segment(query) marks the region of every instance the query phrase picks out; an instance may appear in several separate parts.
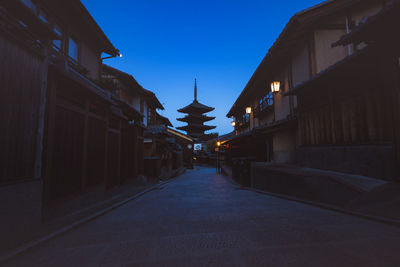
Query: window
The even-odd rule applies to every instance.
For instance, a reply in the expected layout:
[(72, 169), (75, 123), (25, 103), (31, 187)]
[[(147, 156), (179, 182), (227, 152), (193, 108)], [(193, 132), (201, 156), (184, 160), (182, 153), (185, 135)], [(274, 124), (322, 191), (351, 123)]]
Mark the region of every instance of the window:
[(144, 100), (142, 99), (140, 99), (140, 111), (143, 115), (144, 111)]
[(274, 93), (270, 92), (268, 94), (261, 99), (259, 104), (260, 110), (263, 110), (267, 108), (268, 107), (272, 106), (274, 103), (273, 94)]
[(42, 10), (39, 10), (39, 14), (38, 15), (39, 19), (45, 23), (48, 23), (48, 17), (46, 13)]
[(146, 111), (148, 111), (147, 118), (147, 124), (150, 125), (152, 124), (152, 113), (150, 108)]
[(250, 114), (246, 114), (246, 113), (242, 115), (242, 121), (245, 125), (246, 124), (250, 121)]
[(58, 37), (60, 39), (56, 40), (53, 40), (53, 48), (58, 52), (60, 52), (62, 49), (63, 38), (63, 34), (61, 28), (59, 26), (55, 25), (54, 28), (54, 32)]
[(78, 47), (78, 43), (74, 38), (70, 37), (69, 39), (68, 46), (68, 54), (70, 58), (77, 62), (78, 62), (78, 53), (79, 55)]
[(21, 0), (22, 3), (27, 7), (32, 10), (36, 13), (36, 5), (30, 0)]

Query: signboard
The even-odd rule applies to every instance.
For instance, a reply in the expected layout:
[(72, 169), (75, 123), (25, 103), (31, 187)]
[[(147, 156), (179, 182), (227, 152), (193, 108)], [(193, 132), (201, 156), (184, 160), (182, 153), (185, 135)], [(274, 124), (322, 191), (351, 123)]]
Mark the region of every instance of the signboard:
[(202, 145), (200, 144), (194, 144), (194, 150), (197, 151), (201, 151), (202, 149)]

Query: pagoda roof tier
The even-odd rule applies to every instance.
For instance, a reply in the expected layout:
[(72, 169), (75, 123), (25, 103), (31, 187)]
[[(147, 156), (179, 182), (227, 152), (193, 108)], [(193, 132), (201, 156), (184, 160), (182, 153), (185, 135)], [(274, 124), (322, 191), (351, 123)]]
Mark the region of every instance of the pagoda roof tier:
[(179, 111), (177, 112), (190, 114), (195, 113), (201, 114), (209, 112), (214, 110), (214, 108), (212, 107), (207, 106), (200, 103), (196, 100), (194, 100), (191, 104), (185, 107), (178, 110)]
[(202, 115), (197, 115), (191, 114), (182, 118), (178, 118), (177, 120), (183, 122), (205, 122), (210, 121), (215, 119), (215, 117), (210, 117)]
[(184, 126), (180, 127), (177, 127), (177, 129), (182, 130), (188, 132), (190, 132), (198, 130), (205, 131), (209, 130), (214, 129), (217, 127), (215, 126), (211, 126), (199, 124), (192, 124)]

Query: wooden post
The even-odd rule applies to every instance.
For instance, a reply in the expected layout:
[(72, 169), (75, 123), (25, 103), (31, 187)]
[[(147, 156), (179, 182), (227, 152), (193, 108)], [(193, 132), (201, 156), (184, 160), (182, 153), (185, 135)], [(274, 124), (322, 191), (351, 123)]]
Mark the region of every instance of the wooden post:
[(383, 112), (381, 104), (382, 104), (381, 97), (380, 95), (376, 95), (375, 98), (376, 115), (377, 119), (377, 124), (378, 140), (380, 141), (384, 141), (384, 131), (383, 116)]
[(354, 98), (349, 104), (348, 106), (350, 123), (350, 139), (351, 143), (356, 143), (358, 139), (358, 131), (357, 126), (358, 122), (357, 120), (356, 109), (357, 109), (355, 101), (354, 102)]
[(313, 116), (314, 124), (315, 140), (315, 144), (318, 145), (321, 143), (321, 129), (320, 125), (318, 112), (317, 110), (313, 110)]
[(333, 102), (332, 95), (330, 92), (329, 97), (329, 116), (331, 127), (331, 136), (332, 144), (336, 144), (337, 142), (337, 126), (336, 119), (337, 113), (336, 115), (333, 106)]
[(369, 142), (378, 140), (377, 139), (377, 129), (376, 114), (374, 106), (374, 99), (373, 95), (369, 94), (368, 93), (365, 97), (366, 113), (367, 129), (368, 135), (368, 140)]
[(89, 113), (89, 102), (86, 98), (85, 103), (85, 112), (84, 117), (85, 115), (84, 122), (84, 135), (83, 146), (82, 165), (82, 180), (81, 187), (83, 191), (86, 187), (87, 183), (87, 164), (88, 158), (87, 160), (88, 142), (88, 133)]
[(345, 143), (349, 143), (351, 140), (349, 122), (349, 112), (348, 105), (346, 102), (342, 102), (341, 105), (342, 124), (343, 138), (343, 142)]
[(110, 118), (109, 113), (111, 111), (107, 111), (106, 118), (105, 137), (104, 143), (105, 141), (105, 147), (104, 152), (105, 150), (104, 157), (104, 183), (105, 193), (107, 189), (108, 177), (108, 136), (109, 122)]
[(117, 159), (118, 157), (117, 166), (117, 184), (120, 185), (121, 185), (121, 155), (122, 147), (121, 149), (122, 141), (121, 143), (122, 133), (122, 124), (121, 126), (122, 121), (120, 119), (118, 122), (119, 135), (118, 133), (118, 148)]
[(326, 141), (327, 144), (332, 144), (332, 132), (330, 114), (330, 109), (329, 105), (324, 107), (324, 123), (325, 127)]
[(41, 76), (40, 101), (39, 106), (39, 115), (38, 130), (36, 148), (35, 162), (34, 173), (35, 178), (40, 178), (44, 174), (42, 173), (43, 161), (44, 139), (46, 128), (45, 130), (46, 110), (46, 104), (47, 98), (46, 93), (49, 87), (48, 81), (49, 79), (49, 51), (51, 43), (49, 40), (46, 40), (44, 51), (43, 50), (44, 59), (41, 64), (41, 70), (40, 68)]
[(136, 178), (138, 174), (138, 138), (138, 127), (136, 124), (133, 129), (133, 148), (132, 146), (133, 152), (133, 176)]
[(47, 105), (48, 107), (47, 125), (46, 134), (47, 132), (46, 145), (45, 172), (43, 188), (44, 188), (43, 193), (43, 199), (44, 205), (48, 204), (51, 198), (52, 182), (52, 173), (54, 142), (55, 126), (56, 104), (57, 98), (56, 94), (57, 86), (56, 78), (54, 73), (53, 72), (50, 77), (49, 75), (48, 93), (47, 97), (48, 101)]
[(309, 116), (308, 114), (309, 120), (310, 137), (310, 144), (312, 145), (316, 144), (315, 133), (315, 128), (314, 123), (313, 112), (309, 112)]

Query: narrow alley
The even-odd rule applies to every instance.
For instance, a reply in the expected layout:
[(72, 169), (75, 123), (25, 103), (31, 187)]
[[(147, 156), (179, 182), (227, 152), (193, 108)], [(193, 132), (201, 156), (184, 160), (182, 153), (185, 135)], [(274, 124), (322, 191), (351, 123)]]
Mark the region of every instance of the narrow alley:
[(400, 266), (400, 256), (398, 249), (400, 241), (400, 229), (398, 228), (307, 205), (281, 199), (243, 189), (235, 185), (226, 177), (215, 174), (215, 170), (211, 168), (195, 167), (197, 168), (109, 213), (60, 236), (7, 262), (8, 266), (211, 266)]

